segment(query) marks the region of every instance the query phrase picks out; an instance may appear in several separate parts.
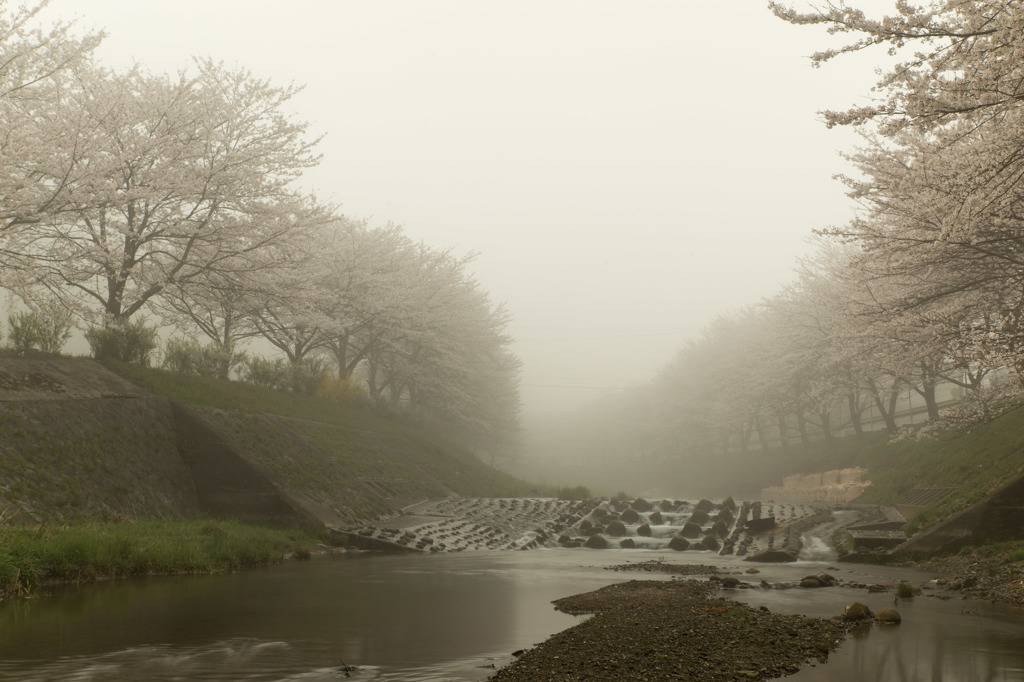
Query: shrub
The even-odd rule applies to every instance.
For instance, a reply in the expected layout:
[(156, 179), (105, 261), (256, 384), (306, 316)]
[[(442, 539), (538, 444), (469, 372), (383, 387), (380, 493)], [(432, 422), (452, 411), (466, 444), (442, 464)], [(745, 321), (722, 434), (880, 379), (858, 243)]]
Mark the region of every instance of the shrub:
[(592, 497), (591, 491), (585, 486), (580, 485), (573, 487), (559, 487), (556, 492), (559, 499), (566, 500), (586, 500)]
[(336, 402), (341, 403), (349, 402), (363, 397), (363, 392), (360, 386), (348, 379), (344, 379), (332, 374), (327, 374), (321, 381), (316, 392), (316, 396)]
[(35, 351), (53, 355), (59, 354), (70, 337), (72, 328), (72, 313), (53, 300), (42, 303), (38, 311), (12, 313), (8, 318), (10, 329), (9, 344), (17, 352), (23, 354)]
[(38, 319), (35, 313), (27, 312), (18, 312), (8, 315), (8, 323), (10, 328), (9, 345), (16, 353), (25, 354), (36, 349), (41, 330)]
[(90, 346), (93, 357), (103, 360), (111, 359), (149, 367), (150, 356), (157, 347), (157, 326), (148, 326), (143, 318), (134, 321), (128, 321), (106, 327), (93, 327), (86, 331), (85, 337)]
[(243, 362), (242, 375), (243, 381), (261, 387), (281, 390), (285, 390), (289, 387), (290, 375), (286, 362), (280, 358), (272, 360), (259, 356), (251, 356)]
[(324, 358), (306, 358), (301, 363), (291, 365), (292, 379), (292, 388), (295, 392), (311, 396), (316, 395), (321, 384), (331, 371), (330, 363)]
[(235, 353), (229, 348), (213, 343), (203, 346), (194, 340), (173, 338), (167, 341), (164, 353), (163, 368), (182, 373), (225, 379), (229, 378), (232, 371), (245, 360), (245, 353)]

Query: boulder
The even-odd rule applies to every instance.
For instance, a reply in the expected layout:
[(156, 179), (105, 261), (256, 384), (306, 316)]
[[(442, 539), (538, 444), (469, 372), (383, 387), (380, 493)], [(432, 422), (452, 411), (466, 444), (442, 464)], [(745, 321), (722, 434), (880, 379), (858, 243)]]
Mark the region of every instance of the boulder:
[(746, 521), (745, 528), (749, 533), (756, 534), (765, 532), (774, 528), (776, 524), (775, 517), (773, 516), (766, 517), (760, 518), (754, 517), (756, 518)]
[(711, 531), (717, 535), (718, 537), (723, 538), (728, 535), (728, 527), (725, 522), (719, 520), (714, 523), (711, 528)]
[(583, 532), (589, 531), (593, 526), (592, 522), (589, 519), (585, 518), (579, 522), (579, 530)]
[(898, 624), (901, 622), (901, 617), (898, 611), (893, 608), (883, 608), (875, 615), (875, 620), (881, 623)]
[(727, 525), (731, 525), (735, 519), (733, 512), (727, 509), (723, 509), (717, 514), (718, 519), (724, 521)]
[(639, 512), (648, 512), (652, 510), (653, 506), (650, 502), (642, 498), (638, 498), (631, 503), (632, 508)]
[(701, 537), (702, 529), (700, 525), (692, 522), (687, 522), (679, 532), (678, 534), (683, 537), (692, 539)]
[(734, 513), (737, 508), (736, 504), (731, 496), (725, 499), (721, 504), (722, 508)]
[(824, 582), (820, 580), (815, 576), (806, 576), (799, 582), (799, 586), (803, 588), (819, 588), (828, 586)]
[(833, 586), (837, 581), (835, 577), (830, 574), (822, 572), (816, 575), (817, 578), (824, 583), (829, 586)]
[(658, 511), (654, 511), (649, 515), (648, 519), (649, 523), (655, 525), (659, 525), (663, 524), (663, 519), (662, 514)]
[(689, 521), (700, 525), (704, 525), (709, 521), (709, 517), (706, 511), (700, 510), (698, 509), (693, 512), (689, 520)]
[(639, 513), (631, 508), (624, 510), (620, 516), (621, 522), (632, 524), (638, 522), (640, 518)]
[(621, 521), (613, 520), (605, 527), (605, 533), (611, 537), (623, 537), (629, 534), (625, 526)]
[(714, 509), (715, 505), (709, 500), (705, 499), (701, 499), (697, 504), (695, 508), (699, 511), (708, 512)]
[(870, 618), (874, 615), (870, 609), (864, 604), (860, 602), (855, 602), (852, 604), (847, 606), (844, 611), (844, 617), (848, 620), (865, 620)]
[(607, 540), (601, 535), (591, 535), (584, 544), (585, 547), (595, 549), (606, 549), (608, 546)]
[(708, 532), (702, 539), (702, 544), (708, 549), (716, 551), (720, 548), (720, 543), (718, 537), (713, 533)]
[(783, 550), (768, 550), (758, 554), (748, 557), (748, 561), (754, 561), (770, 563), (774, 563), (793, 562), (797, 561), (797, 557), (791, 553)]
[(642, 524), (644, 525), (639, 526), (636, 532), (638, 536), (651, 537), (651, 530), (650, 525), (646, 524)]
[(632, 549), (636, 547), (636, 544), (632, 538), (626, 537), (619, 543), (619, 547), (625, 549)]
[(672, 538), (669, 543), (669, 548), (676, 551), (685, 551), (691, 548), (688, 540), (678, 535)]

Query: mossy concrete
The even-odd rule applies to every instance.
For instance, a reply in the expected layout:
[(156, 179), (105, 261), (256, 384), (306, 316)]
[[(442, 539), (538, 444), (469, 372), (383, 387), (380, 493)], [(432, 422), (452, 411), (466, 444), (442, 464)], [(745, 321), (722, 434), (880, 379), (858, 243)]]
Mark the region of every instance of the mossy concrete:
[(397, 512), (412, 501), (454, 494), (443, 478), (445, 467), (459, 472), (481, 464), (457, 460), (426, 442), (405, 441), (393, 433), (300, 420), (283, 416), (200, 407), (151, 394), (91, 359), (6, 356), (0, 356), (0, 520), (31, 523), (94, 520), (168, 519), (207, 516), (262, 523), (350, 528)]

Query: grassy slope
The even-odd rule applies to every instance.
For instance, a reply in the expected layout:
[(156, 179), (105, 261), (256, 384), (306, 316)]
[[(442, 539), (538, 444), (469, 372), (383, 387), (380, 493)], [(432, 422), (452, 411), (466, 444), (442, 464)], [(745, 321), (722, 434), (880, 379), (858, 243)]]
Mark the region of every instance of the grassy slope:
[(70, 526), (0, 526), (0, 596), (30, 596), (37, 585), (55, 582), (90, 581), (100, 577), (121, 577), (159, 573), (187, 573), (232, 570), (280, 561), (286, 554), (308, 555), (319, 543), (319, 539), (307, 529), (261, 527), (231, 521), (195, 519), (190, 520), (89, 524)]
[(883, 433), (868, 434), (863, 440), (852, 437), (836, 441), (831, 448), (823, 442), (815, 442), (806, 450), (792, 445), (788, 452), (777, 449), (729, 455), (724, 469), (736, 476), (739, 483), (749, 488), (780, 484), (784, 476), (797, 473), (811, 473), (856, 466), (865, 467), (874, 486), (858, 502), (888, 505), (898, 504), (916, 487), (945, 486), (957, 488), (920, 517), (917, 523), (924, 526), (961, 509), (1024, 473), (1024, 406), (1018, 406), (983, 424), (919, 439), (911, 437), (891, 443)]
[[(396, 498), (441, 497), (453, 492), (467, 496), (515, 496), (547, 494), (551, 492), (493, 469), (440, 434), (397, 417), (383, 415), (360, 401), (339, 403), (324, 399), (266, 389), (236, 382), (186, 375), (131, 365), (109, 364), (108, 368), (151, 393), (187, 402), (197, 407), (228, 411), (229, 415), (215, 415), (214, 420), (226, 425), (231, 422), (236, 437), (247, 444), (252, 452), (257, 441), (264, 440), (254, 415), (272, 415), (331, 458), (329, 466), (314, 475), (297, 467), (288, 468), (286, 447), (262, 449), (268, 459), (264, 462), (287, 480), (304, 489), (315, 488), (317, 479), (344, 486), (344, 479), (356, 477), (378, 481)], [(353, 515), (374, 515), (384, 511), (371, 505), (352, 509)]]

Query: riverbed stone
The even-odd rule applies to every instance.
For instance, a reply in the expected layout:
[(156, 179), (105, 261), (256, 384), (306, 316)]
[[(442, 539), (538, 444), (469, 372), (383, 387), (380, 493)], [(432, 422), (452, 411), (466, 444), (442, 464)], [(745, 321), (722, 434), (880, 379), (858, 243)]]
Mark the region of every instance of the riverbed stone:
[(591, 535), (584, 544), (585, 547), (593, 549), (605, 549), (609, 546), (607, 541), (602, 535)]
[(710, 500), (706, 499), (701, 499), (697, 504), (695, 508), (699, 511), (708, 512), (714, 509), (715, 505)]
[(669, 541), (669, 548), (676, 551), (685, 551), (690, 549), (690, 543), (686, 538), (676, 535)]
[(709, 517), (706, 511), (698, 509), (691, 514), (689, 521), (690, 522), (698, 524), (702, 526), (709, 521)]
[(844, 617), (848, 620), (865, 620), (874, 616), (873, 612), (864, 604), (860, 602), (855, 602), (847, 606), (844, 611)]
[(623, 537), (629, 534), (625, 526), (620, 520), (613, 520), (605, 527), (605, 533), (611, 537)]
[(876, 621), (883, 623), (898, 624), (901, 622), (901, 617), (898, 611), (893, 608), (883, 608), (875, 616)]
[(635, 541), (631, 538), (627, 537), (622, 540), (619, 544), (619, 547), (625, 549), (632, 549), (636, 547)]
[(690, 521), (685, 524), (678, 534), (683, 537), (692, 539), (701, 537), (702, 529), (699, 524)]
[(649, 523), (653, 525), (659, 525), (663, 524), (663, 518), (662, 514), (658, 511), (653, 511), (648, 518)]
[(650, 537), (652, 533), (650, 525), (644, 524), (637, 528), (637, 536)]
[(647, 500), (643, 498), (637, 498), (631, 503), (632, 508), (639, 512), (648, 512), (653, 509), (653, 505)]
[(631, 509), (627, 509), (621, 513), (620, 518), (622, 522), (632, 524), (638, 522), (640, 518), (639, 513), (635, 509), (629, 508)]

